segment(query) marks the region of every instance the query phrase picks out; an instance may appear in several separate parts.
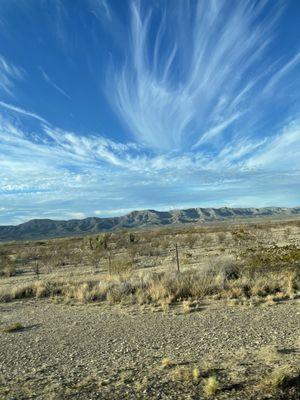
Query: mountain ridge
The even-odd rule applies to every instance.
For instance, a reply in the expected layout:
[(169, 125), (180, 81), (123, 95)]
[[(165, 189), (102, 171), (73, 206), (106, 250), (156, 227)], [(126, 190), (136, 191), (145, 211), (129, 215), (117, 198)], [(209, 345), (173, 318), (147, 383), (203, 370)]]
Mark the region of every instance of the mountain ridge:
[(175, 226), (189, 224), (201, 224), (209, 222), (222, 221), (237, 219), (275, 217), (287, 217), (300, 216), (300, 207), (289, 208), (285, 207), (242, 208), (231, 208), (227, 207), (215, 208), (198, 208), (181, 209), (166, 211), (146, 210), (134, 211), (122, 216), (101, 218), (97, 217), (90, 217), (83, 219), (60, 220), (44, 219), (34, 219), (18, 225), (0, 225), (0, 241), (19, 240), (42, 239), (57, 237), (73, 236), (124, 229), (134, 229), (164, 226)]

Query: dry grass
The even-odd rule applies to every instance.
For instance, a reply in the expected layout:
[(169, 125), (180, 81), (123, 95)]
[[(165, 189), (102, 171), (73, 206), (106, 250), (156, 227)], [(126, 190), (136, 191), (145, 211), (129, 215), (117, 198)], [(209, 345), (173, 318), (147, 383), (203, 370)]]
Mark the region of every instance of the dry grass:
[(254, 272), (246, 266), (231, 264), (231, 270), (228, 265), (228, 259), (223, 264), (219, 262), (212, 267), (208, 265), (204, 268), (187, 270), (180, 272), (161, 272), (143, 273), (129, 272), (121, 274), (104, 276), (100, 279), (89, 280), (82, 278), (55, 278), (47, 280), (36, 280), (32, 282), (14, 286), (8, 285), (0, 288), (0, 300), (4, 302), (25, 298), (38, 298), (59, 296), (67, 300), (72, 300), (81, 302), (100, 301), (107, 301), (114, 303), (127, 302), (141, 304), (160, 304), (165, 310), (174, 303), (182, 301), (183, 312), (191, 312), (193, 300), (199, 300), (208, 297), (245, 300), (250, 299), (263, 299), (269, 304), (273, 305), (281, 299), (294, 298), (299, 294), (299, 279), (297, 271), (273, 271), (258, 270)]
[(194, 369), (193, 367), (192, 374), (193, 382), (196, 384), (198, 384), (200, 380), (200, 372), (199, 368), (195, 367)]
[(276, 347), (272, 346), (269, 345), (264, 347), (259, 350), (259, 356), (263, 362), (264, 361), (266, 364), (270, 364), (271, 365), (276, 362), (280, 359), (280, 354), (277, 349)]
[(203, 389), (204, 393), (208, 396), (212, 396), (215, 395), (220, 388), (220, 385), (216, 377), (214, 376), (212, 376), (204, 380)]
[(192, 377), (193, 379), (192, 372), (188, 367), (178, 366), (177, 366), (169, 372), (169, 377), (172, 381), (177, 382), (181, 382), (188, 383), (192, 382)]
[(15, 259), (11, 256), (0, 250), (0, 276), (9, 277), (14, 276), (16, 272)]
[(18, 323), (14, 323), (7, 326), (1, 329), (1, 331), (7, 333), (11, 333), (25, 329), (24, 328), (24, 327), (21, 323), (17, 322)]
[(182, 303), (182, 308), (184, 313), (190, 313), (192, 310), (192, 302), (189, 298), (188, 300), (184, 300)]
[[(17, 277), (1, 278), (0, 293), (0, 301), (7, 302), (15, 299), (53, 297), (69, 301), (87, 302), (96, 301), (107, 301), (111, 303), (129, 303), (158, 305), (166, 311), (174, 304), (181, 301), (183, 313), (188, 313), (195, 310), (194, 303), (204, 298), (227, 299), (237, 305), (274, 305), (280, 301), (297, 297), (300, 289), (299, 277), (300, 251), (297, 245), (299, 225), (291, 223), (279, 228), (276, 224), (268, 223), (256, 225), (252, 224), (236, 226), (224, 225), (220, 227), (201, 227), (185, 229), (159, 229), (151, 231), (129, 233), (119, 232), (83, 238), (70, 238), (31, 242), (20, 242), (0, 244), (1, 266), (0, 274), (8, 276), (17, 272)], [(175, 262), (174, 243), (179, 243), (179, 258), (184, 261), (179, 272), (175, 272)], [(220, 247), (226, 241), (226, 248)], [(14, 270), (8, 271), (12, 265)], [(286, 244), (287, 236), (290, 242)], [(144, 267), (155, 267), (150, 269)]]
[(289, 366), (282, 366), (274, 369), (270, 375), (265, 378), (262, 384), (262, 386), (267, 392), (270, 391), (276, 391), (283, 388), (288, 385), (289, 382), (293, 376), (292, 372)]
[(161, 360), (161, 366), (163, 369), (167, 369), (170, 368), (175, 365), (174, 360), (173, 362), (170, 358), (166, 357)]
[(198, 367), (193, 367), (193, 368), (186, 366), (174, 366), (174, 364), (170, 365), (175, 367), (169, 371), (169, 377), (172, 381), (177, 382), (182, 382), (184, 383), (198, 385), (200, 381), (200, 371)]

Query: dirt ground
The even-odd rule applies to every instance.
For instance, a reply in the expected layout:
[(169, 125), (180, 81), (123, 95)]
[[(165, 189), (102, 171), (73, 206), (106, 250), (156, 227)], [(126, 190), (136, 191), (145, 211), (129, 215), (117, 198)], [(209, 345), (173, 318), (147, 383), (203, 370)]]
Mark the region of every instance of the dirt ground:
[[(0, 364), (1, 382), (0, 389), (1, 399), (203, 399), (202, 382), (208, 375), (214, 374), (220, 382), (220, 387), (213, 399), (265, 399), (270, 398), (299, 399), (299, 383), (287, 392), (272, 394), (259, 389), (259, 385), (274, 368), (283, 365), (294, 371), (300, 363), (299, 335), (300, 329), (300, 312), (298, 299), (273, 306), (245, 307), (241, 306), (230, 306), (225, 302), (203, 303), (197, 312), (185, 314), (179, 306), (175, 306), (167, 312), (151, 309), (141, 310), (135, 307), (92, 305), (73, 305), (55, 304), (50, 301), (25, 300), (1, 305), (1, 323), (6, 325), (19, 320), (25, 328), (17, 333), (0, 333)], [(195, 382), (187, 375), (193, 368), (199, 368), (200, 373), (199, 382)], [(162, 362), (163, 358), (170, 358), (171, 364), (163, 369)]]

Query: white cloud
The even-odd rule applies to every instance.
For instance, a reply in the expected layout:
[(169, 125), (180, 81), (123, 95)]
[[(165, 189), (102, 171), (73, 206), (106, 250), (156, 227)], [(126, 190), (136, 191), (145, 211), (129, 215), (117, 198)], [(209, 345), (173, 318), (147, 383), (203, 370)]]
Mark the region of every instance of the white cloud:
[(278, 70), (273, 74), (264, 89), (263, 92), (265, 94), (272, 92), (276, 87), (276, 86), (280, 81), (282, 79), (293, 69), (300, 64), (300, 52), (298, 52), (292, 59), (287, 62)]
[[(298, 55), (279, 70), (275, 68), (277, 61), (269, 55), (269, 46), (274, 38), (274, 29), (283, 9), (282, 7), (271, 7), (265, 16), (266, 1), (255, 4), (251, 1), (235, 2), (233, 7), (226, 1), (221, 0), (217, 2), (210, 1), (180, 4), (175, 10), (163, 9), (159, 26), (153, 40), (152, 23), (156, 17), (155, 8), (149, 11), (144, 2), (131, 1), (131, 23), (124, 65), (112, 65), (108, 77), (108, 95), (112, 105), (126, 124), (137, 141), (157, 150), (165, 151), (195, 148), (212, 143), (217, 136), (221, 136), (227, 131), (236, 133), (239, 129), (245, 131), (257, 128), (264, 118), (262, 100), (263, 88), (285, 78), (298, 61)], [(153, 48), (148, 44), (154, 42)]]
[(46, 73), (41, 67), (39, 68), (43, 77), (45, 81), (57, 91), (65, 97), (69, 99), (70, 99), (70, 96), (59, 86), (51, 79), (50, 78)]
[(2, 101), (0, 101), (0, 106), (11, 111), (22, 115), (25, 116), (33, 118), (41, 122), (47, 123), (47, 121), (43, 118), (36, 114), (32, 112), (27, 111), (21, 108), (7, 103)]
[(86, 218), (86, 217), (85, 213), (81, 212), (77, 212), (73, 211), (75, 212), (68, 212), (64, 214), (69, 218), (76, 219), (82, 219)]
[(24, 76), (24, 71), (6, 60), (1, 54), (0, 57), (0, 91), (2, 90), (3, 91), (10, 95), (13, 95), (13, 92), (15, 81), (22, 80)]
[(263, 149), (252, 156), (247, 162), (245, 166), (249, 168), (273, 170), (290, 171), (295, 170), (300, 171), (300, 121), (294, 121), (287, 126), (285, 126), (280, 133), (273, 138), (269, 139)]
[(194, 145), (193, 144), (193, 148), (197, 148), (198, 147), (204, 143), (211, 141), (212, 139), (218, 135), (240, 117), (241, 113), (236, 113), (232, 115), (227, 119), (223, 121), (209, 130), (203, 133), (200, 138), (198, 142)]

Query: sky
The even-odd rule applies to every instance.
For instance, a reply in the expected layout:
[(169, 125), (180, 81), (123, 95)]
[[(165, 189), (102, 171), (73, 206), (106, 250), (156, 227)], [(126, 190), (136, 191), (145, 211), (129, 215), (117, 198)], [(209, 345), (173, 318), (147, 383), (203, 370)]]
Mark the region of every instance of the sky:
[(152, 209), (163, 210), (194, 207), (231, 207), (300, 206), (300, 1), (296, 0), (74, 0), (0, 0), (0, 224), (18, 224), (34, 218), (66, 219), (123, 215), (133, 210)]

